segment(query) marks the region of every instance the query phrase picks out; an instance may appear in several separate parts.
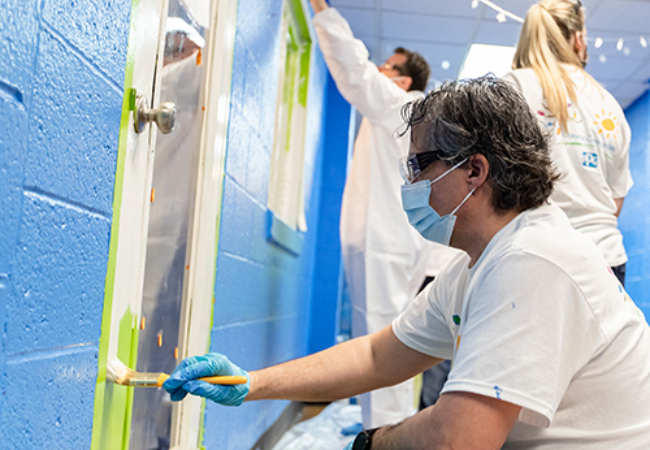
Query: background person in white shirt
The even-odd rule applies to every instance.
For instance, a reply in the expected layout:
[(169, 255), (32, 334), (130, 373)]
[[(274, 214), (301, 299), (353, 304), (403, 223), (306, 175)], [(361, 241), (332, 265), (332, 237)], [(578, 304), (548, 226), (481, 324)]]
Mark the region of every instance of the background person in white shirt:
[(589, 75), (583, 70), (588, 58), (586, 38), (585, 15), (580, 1), (560, 0), (544, 0), (532, 6), (527, 13), (513, 63), (514, 71), (504, 77), (513, 83), (526, 99), (543, 126), (553, 134), (552, 159), (562, 177), (556, 184), (551, 199), (565, 211), (574, 227), (584, 234), (598, 246), (613, 271), (624, 285), (627, 256), (617, 222), (625, 197), (633, 184), (629, 169), (629, 149), (631, 134), (623, 112), (616, 100)]
[[(370, 61), (368, 51), (363, 43), (355, 38), (348, 24), (340, 14), (323, 0), (311, 0), (315, 15), (313, 21), (322, 53), (332, 76), (341, 94), (363, 116), (343, 197), (340, 227), (343, 261), (352, 310), (351, 337), (357, 337), (384, 329), (414, 299), (424, 279), (432, 246), (416, 234), (401, 211), (400, 191), (401, 179), (396, 162), (408, 153), (408, 135), (397, 137), (395, 131), (404, 124), (400, 112), (405, 104), (422, 96), (430, 75), (429, 65), (419, 54), (400, 48), (379, 67)], [(414, 385), (411, 380), (400, 385), (363, 395), (361, 399), (363, 423), (365, 427), (374, 427), (403, 420), (414, 412)]]
[(464, 250), (409, 306), (391, 325), (376, 333), (348, 341), (316, 354), (248, 374), (249, 383), (235, 387), (213, 386), (195, 379), (202, 376), (246, 373), (221, 354), (186, 358), (163, 385), (176, 402), (189, 392), (226, 405), (240, 405), (244, 400), (283, 399), (310, 401), (331, 400), (402, 382), (443, 359), (453, 359), (453, 366), (439, 401), (397, 425), (361, 432), (347, 449), (398, 450), (446, 449), (481, 450), (516, 449), (647, 450), (650, 435), (650, 330), (641, 312), (629, 298), (595, 246), (572, 227), (560, 209), (547, 203), (556, 176), (551, 165), (548, 143), (528, 105), (510, 84), (492, 77), (445, 84), (411, 106), (406, 118), (412, 128), (411, 153), (402, 167), (407, 183), (402, 189), (404, 208), (415, 228), (427, 239)]

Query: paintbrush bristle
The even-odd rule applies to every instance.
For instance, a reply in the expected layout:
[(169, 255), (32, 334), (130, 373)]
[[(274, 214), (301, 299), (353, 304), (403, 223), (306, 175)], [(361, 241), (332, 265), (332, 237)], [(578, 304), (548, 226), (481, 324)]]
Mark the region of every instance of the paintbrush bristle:
[(106, 378), (107, 380), (119, 385), (128, 386), (153, 387), (159, 387), (158, 380), (161, 374), (159, 373), (148, 373), (138, 372), (129, 368), (117, 358), (110, 358), (107, 365)]
[(130, 384), (129, 380), (133, 378), (135, 372), (128, 367), (117, 358), (109, 358), (107, 366), (106, 375), (106, 379), (116, 384), (124, 385), (128, 385)]

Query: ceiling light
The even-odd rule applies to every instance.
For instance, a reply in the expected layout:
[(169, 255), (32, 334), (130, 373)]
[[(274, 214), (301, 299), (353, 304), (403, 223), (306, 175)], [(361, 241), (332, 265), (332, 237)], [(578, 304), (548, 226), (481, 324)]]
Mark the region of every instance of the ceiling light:
[(496, 18), (499, 23), (503, 23), (506, 22), (506, 16), (503, 12), (499, 12), (496, 16)]
[(511, 70), (512, 62), (516, 49), (514, 47), (479, 44), (473, 44), (470, 49), (464, 62), (460, 73), (459, 78), (476, 78), (491, 73), (495, 74), (498, 77), (502, 77)]
[(596, 49), (600, 48), (603, 44), (603, 42), (602, 38), (598, 37), (595, 41), (595, 43), (594, 45)]
[(607, 59), (606, 55), (602, 54), (599, 56), (599, 60), (601, 63), (605, 63), (607, 60)]
[(447, 60), (443, 60), (441, 64), (441, 68), (444, 70), (448, 70), (450, 67), (450, 62)]
[(644, 36), (640, 36), (640, 43), (643, 48), (647, 48), (648, 44), (646, 38)]
[(621, 51), (623, 48), (624, 43), (624, 39), (623, 38), (619, 38), (618, 42), (616, 47), (618, 51)]
[(479, 5), (480, 1), (478, 0), (473, 0), (471, 5), (472, 9), (476, 9)]

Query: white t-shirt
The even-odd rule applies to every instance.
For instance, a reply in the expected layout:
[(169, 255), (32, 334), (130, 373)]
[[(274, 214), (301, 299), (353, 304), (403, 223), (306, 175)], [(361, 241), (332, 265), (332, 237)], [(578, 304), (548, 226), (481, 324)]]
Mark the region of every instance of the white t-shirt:
[(452, 370), (442, 392), (464, 391), (501, 399), (523, 407), (503, 449), (606, 449), (647, 450), (650, 446), (650, 330), (642, 313), (630, 299), (594, 245), (572, 228), (566, 217), (555, 205), (545, 205), (520, 214), (494, 236), (475, 265), (468, 269), (469, 256), (461, 255), (435, 279), (393, 323), (393, 329), (399, 340), (412, 349), (435, 357), (453, 360)]
[(609, 265), (613, 267), (625, 263), (627, 259), (620, 232), (617, 227), (615, 198), (624, 198), (633, 184), (629, 169), (629, 149), (631, 133), (623, 112), (616, 100), (607, 91), (588, 80), (583, 72), (574, 67), (565, 65), (576, 87), (577, 102), (572, 105), (569, 99), (569, 119), (566, 132), (562, 132), (559, 123), (545, 106), (546, 101), (539, 80), (532, 69), (517, 69), (506, 75), (504, 79), (514, 83), (516, 87), (523, 95), (545, 128), (553, 133), (552, 156), (555, 166), (563, 176), (556, 184), (551, 199), (566, 212), (574, 228), (584, 234), (598, 246)]

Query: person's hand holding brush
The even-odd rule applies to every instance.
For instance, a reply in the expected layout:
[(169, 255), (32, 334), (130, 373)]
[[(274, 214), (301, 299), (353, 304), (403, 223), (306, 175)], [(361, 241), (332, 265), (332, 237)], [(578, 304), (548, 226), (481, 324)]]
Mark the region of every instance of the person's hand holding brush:
[[(226, 356), (216, 353), (211, 353), (205, 355), (186, 358), (180, 363), (164, 383), (163, 387), (170, 395), (172, 401), (181, 401), (188, 393), (209, 399), (217, 403), (227, 406), (240, 406), (250, 391), (250, 379), (247, 372), (230, 362)], [(244, 384), (234, 385), (214, 385), (197, 379), (202, 377), (217, 376), (245, 376), (248, 381)]]

